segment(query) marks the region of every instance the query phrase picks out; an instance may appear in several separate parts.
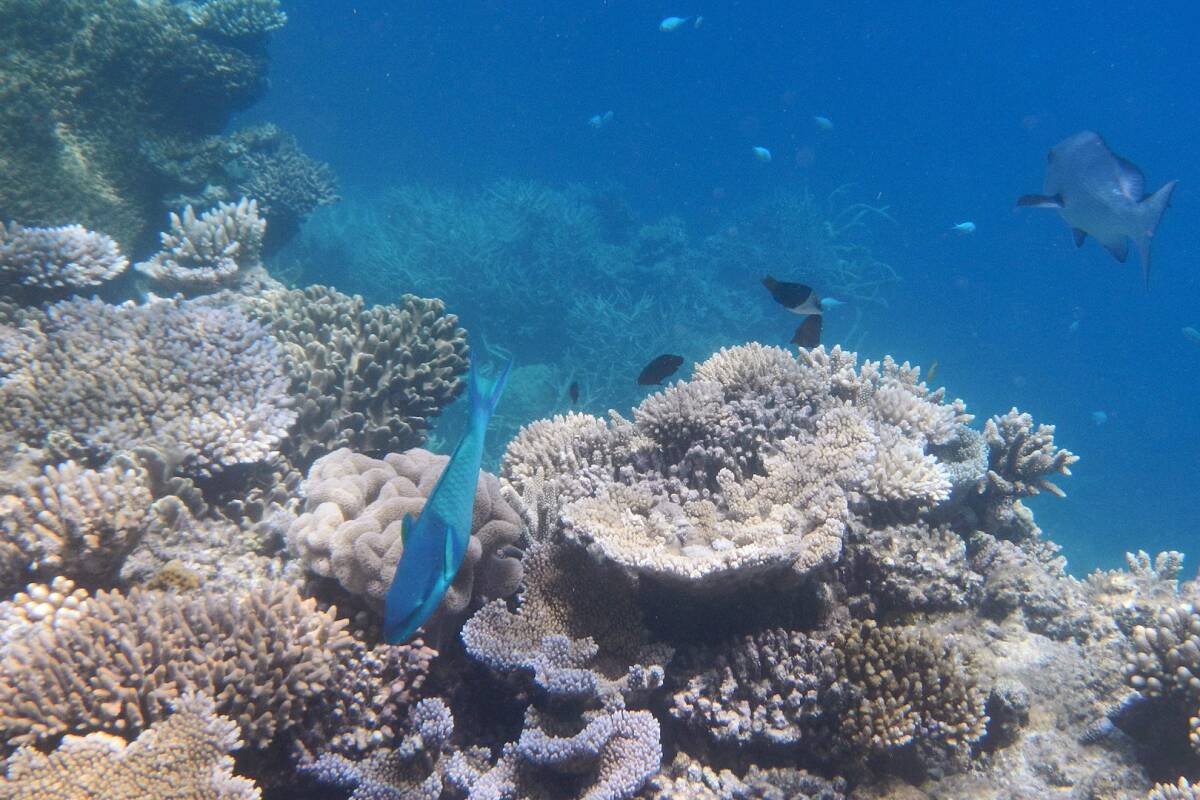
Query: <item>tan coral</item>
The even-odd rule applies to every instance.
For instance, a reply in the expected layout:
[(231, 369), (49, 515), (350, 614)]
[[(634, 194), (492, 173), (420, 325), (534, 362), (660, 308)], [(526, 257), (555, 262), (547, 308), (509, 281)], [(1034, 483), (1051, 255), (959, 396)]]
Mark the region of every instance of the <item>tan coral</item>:
[(178, 594), (136, 590), (128, 594), (101, 592), (80, 603), (77, 616), (57, 614), (29, 627), (19, 641), (10, 642), (0, 663), (0, 735), (12, 745), (44, 743), (66, 733), (102, 731), (131, 735), (166, 717), (170, 703), (188, 690), (204, 691), (215, 698), (219, 712), (234, 719), (247, 742), (258, 749), (269, 745), (277, 735), (297, 725), (333, 684), (338, 663), (349, 656), (354, 643), (334, 610), (319, 611), (314, 600), (301, 598), (291, 585), (266, 582), (240, 595), (207, 593)]
[(192, 205), (186, 206), (181, 214), (170, 213), (170, 230), (161, 234), (162, 249), (148, 260), (134, 265), (136, 269), (164, 288), (188, 291), (212, 291), (235, 283), (250, 270), (261, 265), (262, 243), (267, 223), (259, 217), (257, 203), (251, 199), (243, 198), (237, 203), (221, 203), (197, 217)]
[[(307, 498), (304, 512), (289, 528), (288, 539), (310, 573), (337, 580), (343, 588), (380, 610), (404, 547), (400, 533), (404, 517), (417, 518), (448, 459), (418, 448), (376, 459), (342, 448), (316, 461), (301, 489)], [(467, 554), (442, 608), (452, 614), (464, 609), (474, 593), (488, 599), (513, 594), (520, 581), (519, 541), (521, 520), (514, 509), (501, 497), (497, 478), (481, 471), (474, 504), (474, 519)]]
[(73, 461), (46, 467), (39, 476), (18, 484), (10, 494), (0, 495), (0, 586), (12, 587), (34, 577), (65, 576), (91, 584), (109, 584), (115, 579), (125, 557), (138, 543), (150, 524), (152, 498), (147, 471), (134, 460), (120, 455), (101, 470), (86, 469)]
[(92, 733), (85, 737), (67, 736), (55, 751), (46, 755), (30, 747), (22, 747), (6, 761), (7, 777), (0, 777), (0, 796), (8, 800), (233, 800), (256, 800), (262, 795), (252, 781), (233, 775), (233, 760), (229, 754), (240, 746), (236, 723), (215, 714), (213, 699), (201, 694), (185, 694), (175, 704), (174, 713), (146, 729), (132, 743), (107, 733)]

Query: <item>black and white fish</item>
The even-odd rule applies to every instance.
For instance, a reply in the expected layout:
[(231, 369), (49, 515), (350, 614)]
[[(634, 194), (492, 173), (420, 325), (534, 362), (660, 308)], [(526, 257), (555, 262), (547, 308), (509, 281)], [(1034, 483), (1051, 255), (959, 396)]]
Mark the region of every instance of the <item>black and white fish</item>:
[(1065, 139), (1049, 151), (1043, 194), (1021, 196), (1017, 202), (1018, 207), (1055, 208), (1072, 229), (1076, 247), (1081, 246), (1088, 235), (1092, 236), (1120, 262), (1125, 263), (1128, 253), (1128, 240), (1132, 238), (1139, 251), (1143, 275), (1148, 285), (1151, 264), (1150, 253), (1151, 240), (1178, 181), (1171, 181), (1150, 195), (1145, 195), (1144, 176), (1137, 166), (1112, 152), (1097, 132), (1083, 131)]
[(822, 328), (822, 316), (818, 314), (811, 314), (797, 328), (792, 338), (791, 343), (803, 348), (811, 348), (819, 346)]
[(821, 300), (812, 288), (803, 284), (778, 281), (770, 276), (762, 278), (762, 284), (768, 289), (775, 300), (793, 313), (805, 315), (821, 314), (823, 310)]

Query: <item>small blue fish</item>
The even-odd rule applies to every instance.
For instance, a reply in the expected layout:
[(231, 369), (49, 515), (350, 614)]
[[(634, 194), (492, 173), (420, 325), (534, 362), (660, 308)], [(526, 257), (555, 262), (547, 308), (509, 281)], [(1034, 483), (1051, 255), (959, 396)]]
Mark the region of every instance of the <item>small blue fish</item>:
[[(684, 17), (670, 16), (665, 18), (660, 22), (659, 29), (663, 32), (673, 32), (679, 29), (686, 24), (689, 20), (693, 20), (693, 17)], [(696, 16), (693, 23), (693, 29), (699, 29), (704, 17)]]
[(831, 297), (826, 297), (820, 299), (820, 306), (822, 310), (830, 310), (845, 305), (845, 302)]
[(392, 645), (408, 641), (436, 610), (461, 565), (470, 540), (474, 501), (488, 423), (503, 390), (512, 364), (511, 360), (491, 385), (483, 381), (472, 363), (469, 376), (470, 415), (467, 430), (459, 441), (415, 523), (407, 516), (402, 523), (403, 552), (386, 598), (383, 638)]
[(975, 233), (977, 228), (975, 223), (970, 221), (954, 224), (950, 230), (960, 235), (967, 235)]
[(588, 121), (589, 126), (598, 130), (604, 127), (612, 121), (614, 117), (614, 112), (610, 110), (602, 114), (597, 114), (591, 117)]
[(772, 154), (768, 148), (760, 146), (756, 146), (751, 149), (752, 153), (757, 160), (763, 163), (770, 163), (772, 159)]
[(1094, 411), (1091, 415), (1092, 421), (1096, 426), (1100, 426), (1104, 424), (1108, 421), (1108, 416), (1106, 412), (1102, 411)]
[(814, 116), (813, 119), (816, 126), (819, 130), (828, 132), (834, 130), (834, 124), (829, 118), (822, 116)]

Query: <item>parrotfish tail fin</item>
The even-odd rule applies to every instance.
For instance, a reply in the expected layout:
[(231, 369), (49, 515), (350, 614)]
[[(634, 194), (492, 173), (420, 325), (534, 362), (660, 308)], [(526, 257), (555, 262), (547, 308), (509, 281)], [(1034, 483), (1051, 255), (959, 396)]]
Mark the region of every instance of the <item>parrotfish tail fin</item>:
[(1051, 196), (1032, 194), (1019, 197), (1017, 201), (1017, 207), (1053, 208), (1057, 209), (1063, 207), (1063, 203), (1061, 195), (1055, 195)]
[(470, 371), (469, 384), (470, 416), (472, 421), (485, 427), (496, 406), (505, 387), (513, 362), (511, 358), (494, 379), (489, 380), (481, 376), (473, 360)]
[(1169, 205), (1170, 198), (1178, 181), (1171, 181), (1149, 196), (1143, 199), (1138, 205), (1143, 215), (1143, 234), (1136, 238), (1143, 274), (1148, 289), (1151, 263), (1150, 254), (1150, 247), (1153, 236), (1164, 212)]

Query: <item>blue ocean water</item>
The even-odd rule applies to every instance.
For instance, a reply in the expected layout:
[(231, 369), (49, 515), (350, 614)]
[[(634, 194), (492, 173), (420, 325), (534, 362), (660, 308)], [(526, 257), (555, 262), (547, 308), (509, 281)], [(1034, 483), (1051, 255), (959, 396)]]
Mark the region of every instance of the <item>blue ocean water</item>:
[[(1063, 545), (1073, 572), (1119, 563), (1124, 550), (1177, 548), (1199, 557), (1194, 487), (1200, 482), (1199, 345), (1180, 334), (1184, 326), (1200, 326), (1200, 285), (1196, 276), (1200, 109), (1195, 102), (1194, 21), (1184, 3), (841, 3), (837, 4), (501, 2), (418, 4), (289, 0), (289, 24), (271, 38), (271, 90), (245, 118), (270, 120), (297, 134), (305, 150), (335, 166), (347, 208), (399, 185), (420, 184), (468, 193), (500, 179), (619, 189), (642, 224), (677, 214), (694, 240), (723, 232), (746, 209), (779, 191), (808, 191), (820, 199), (846, 184), (853, 201), (886, 208), (891, 220), (873, 220), (870, 247), (902, 277), (852, 325), (830, 314), (826, 343), (852, 335), (861, 355), (940, 365), (937, 377), (981, 419), (1014, 406), (1058, 427), (1057, 440), (1081, 456), (1073, 477), (1061, 480), (1067, 499), (1037, 498), (1031, 503), (1046, 534)], [(1065, 223), (1050, 211), (1013, 209), (1017, 195), (1040, 191), (1047, 148), (1083, 128), (1099, 131), (1116, 152), (1142, 167), (1151, 190), (1172, 179), (1181, 181), (1155, 240), (1153, 280), (1144, 289), (1135, 259), (1120, 266), (1093, 241), (1076, 251)], [(733, 305), (751, 295), (768, 304), (757, 273), (730, 263), (718, 276)], [(334, 261), (321, 265), (320, 280), (353, 289), (355, 278)], [(681, 275), (656, 283), (650, 274), (643, 288), (670, 303)], [(772, 267), (777, 277), (805, 280), (805, 266), (800, 259)], [(663, 33), (660, 19), (703, 15), (703, 23)], [(783, 319), (760, 338), (784, 345), (795, 322)], [(949, 227), (969, 219), (978, 227), (973, 235), (954, 235)], [(647, 341), (662, 339), (652, 318), (640, 321)], [(611, 110), (613, 121), (596, 130), (587, 120)], [(629, 397), (593, 398), (628, 411)], [(768, 165), (751, 156), (754, 145), (771, 149)], [(674, 347), (695, 359), (704, 353), (682, 340)], [(431, 287), (404, 285), (394, 291), (433, 294)], [(612, 366), (636, 376), (641, 362)], [(814, 124), (818, 114), (833, 122), (832, 131)]]

